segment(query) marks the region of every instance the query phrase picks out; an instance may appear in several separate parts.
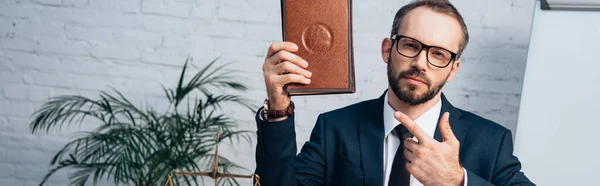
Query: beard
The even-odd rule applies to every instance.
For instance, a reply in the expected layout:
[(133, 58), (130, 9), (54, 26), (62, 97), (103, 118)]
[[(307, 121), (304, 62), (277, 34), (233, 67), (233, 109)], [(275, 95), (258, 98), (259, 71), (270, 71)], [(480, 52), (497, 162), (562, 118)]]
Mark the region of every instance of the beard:
[[(397, 72), (391, 65), (391, 56), (388, 60), (387, 68), (388, 78), (388, 82), (393, 92), (394, 92), (398, 99), (412, 106), (416, 106), (424, 103), (432, 99), (439, 93), (449, 77), (450, 73), (448, 75), (443, 81), (434, 83), (423, 73), (417, 69), (413, 67), (405, 71)], [(403, 85), (400, 84), (400, 78), (415, 77), (425, 81), (425, 85), (427, 85), (427, 90), (423, 93), (419, 93), (416, 86), (411, 84)]]

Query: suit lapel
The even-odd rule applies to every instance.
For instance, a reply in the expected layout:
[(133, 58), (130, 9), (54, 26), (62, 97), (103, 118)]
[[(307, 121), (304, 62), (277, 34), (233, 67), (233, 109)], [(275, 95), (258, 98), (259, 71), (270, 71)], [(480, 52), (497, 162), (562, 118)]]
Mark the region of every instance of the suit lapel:
[(364, 182), (370, 185), (383, 185), (383, 146), (384, 138), (383, 115), (383, 105), (385, 93), (378, 99), (370, 102), (363, 112), (360, 113), (359, 120), (359, 139), (361, 155), (361, 160), (364, 177)]
[(460, 143), (461, 143), (462, 145), (468, 130), (470, 124), (469, 123), (462, 120), (460, 118), (462, 114), (459, 110), (452, 105), (450, 103), (446, 98), (444, 94), (443, 93), (441, 97), (442, 105), (441, 111), (440, 113), (434, 134), (434, 138), (438, 141), (442, 142), (442, 139), (439, 127), (439, 119), (443, 114), (444, 113), (449, 111), (450, 115), (449, 119), (450, 125), (454, 134)]

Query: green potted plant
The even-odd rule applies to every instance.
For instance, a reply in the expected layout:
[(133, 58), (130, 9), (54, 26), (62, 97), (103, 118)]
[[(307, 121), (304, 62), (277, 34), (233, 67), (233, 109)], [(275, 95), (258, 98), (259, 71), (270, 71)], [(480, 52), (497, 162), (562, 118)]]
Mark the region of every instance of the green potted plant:
[[(64, 95), (50, 98), (42, 107), (33, 114), (30, 128), (32, 133), (49, 133), (52, 129), (69, 126), (74, 123), (85, 123), (91, 120), (100, 121), (99, 125), (92, 131), (83, 131), (75, 133), (70, 141), (57, 152), (50, 162), (50, 169), (41, 182), (41, 186), (57, 171), (65, 169), (72, 172), (69, 175), (71, 185), (83, 185), (90, 180), (95, 184), (102, 179), (110, 181), (117, 185), (131, 185), (144, 186), (164, 184), (169, 173), (175, 169), (199, 172), (212, 168), (216, 141), (216, 133), (220, 130), (219, 142), (227, 140), (232, 143), (239, 142), (239, 138), (250, 142), (250, 131), (237, 130), (236, 121), (224, 114), (222, 105), (231, 103), (246, 107), (253, 113), (256, 108), (248, 100), (240, 96), (226, 93), (228, 90), (247, 91), (246, 86), (235, 80), (234, 71), (225, 69), (225, 65), (216, 66), (217, 58), (200, 70), (188, 81), (183, 82), (190, 59), (187, 59), (183, 67), (177, 85), (174, 89), (162, 87), (169, 105), (163, 112), (148, 106), (141, 108), (133, 104), (120, 92), (113, 88), (114, 94), (102, 91), (97, 99), (76, 95)], [(245, 169), (219, 155), (218, 160), (219, 172), (228, 173), (236, 169)], [(173, 181), (186, 185), (198, 185), (201, 178), (190, 176), (182, 176)], [(238, 185), (237, 181), (231, 178), (219, 180), (220, 185)]]

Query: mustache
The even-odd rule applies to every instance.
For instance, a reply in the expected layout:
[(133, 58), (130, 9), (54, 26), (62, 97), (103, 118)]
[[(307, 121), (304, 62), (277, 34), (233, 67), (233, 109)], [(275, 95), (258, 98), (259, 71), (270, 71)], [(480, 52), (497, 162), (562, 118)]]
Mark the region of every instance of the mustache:
[(404, 78), (413, 77), (421, 79), (421, 80), (425, 81), (426, 84), (431, 85), (431, 80), (423, 73), (417, 69), (413, 68), (408, 69), (410, 70), (403, 71), (399, 73), (398, 77), (400, 78)]

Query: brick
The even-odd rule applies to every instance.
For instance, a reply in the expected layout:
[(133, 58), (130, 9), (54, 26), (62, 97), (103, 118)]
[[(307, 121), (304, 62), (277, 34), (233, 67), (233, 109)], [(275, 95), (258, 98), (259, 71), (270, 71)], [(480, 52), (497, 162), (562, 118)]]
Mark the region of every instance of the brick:
[(67, 38), (72, 39), (88, 41), (98, 41), (107, 43), (111, 42), (111, 41), (113, 34), (112, 29), (106, 28), (102, 28), (92, 27), (76, 24), (70, 24), (65, 26), (64, 31), (65, 34)]
[(0, 17), (0, 33), (10, 33), (14, 32), (14, 28), (13, 24), (14, 22), (10, 19), (7, 17)]
[(70, 40), (55, 38), (47, 38), (45, 39), (40, 39), (38, 47), (38, 51), (46, 53), (56, 54), (77, 55), (85, 55), (89, 54), (90, 48), (88, 44), (82, 41), (78, 41)]
[[(158, 48), (151, 49), (147, 49), (144, 51), (152, 51), (160, 54), (175, 55), (189, 55), (189, 51), (185, 51), (180, 49), (172, 48), (160, 47), (156, 47)], [(195, 36), (192, 36), (192, 38), (195, 38)], [(205, 52), (207, 52), (206, 50)], [(182, 63), (183, 65), (183, 62)]]
[(11, 62), (10, 58), (5, 56), (0, 56), (0, 69), (3, 69), (7, 70), (12, 69), (14, 70), (15, 68), (13, 64)]
[[(493, 27), (497, 27), (514, 31), (519, 30), (523, 32), (526, 36), (531, 31), (528, 29), (518, 29), (521, 28), (527, 28), (531, 26), (532, 19), (523, 19), (527, 17), (531, 18), (533, 14), (529, 11), (521, 11), (525, 9), (515, 7), (513, 1), (491, 1), (486, 3), (489, 9), (494, 9), (494, 11), (488, 11), (484, 13), (483, 20), (483, 25), (488, 25)], [(527, 2), (528, 5), (524, 5), (531, 8), (527, 10), (533, 9), (533, 2)], [(506, 21), (509, 17), (511, 21)], [(495, 24), (488, 24), (493, 23)]]
[(94, 58), (86, 56), (74, 56), (70, 57), (64, 57), (61, 62), (62, 71), (71, 73), (75, 74), (98, 75), (107, 75), (109, 70), (110, 70), (110, 66), (111, 60)]
[(13, 178), (0, 178), (0, 185), (13, 186), (18, 186), (23, 185), (23, 181)]
[(248, 39), (252, 40), (271, 41), (269, 42), (281, 41), (282, 39), (282, 29), (280, 25), (257, 24), (248, 23), (250, 24), (245, 24), (245, 34)]
[[(2, 117), (0, 117), (0, 127), (1, 131), (6, 131), (6, 130), (8, 126), (8, 120), (6, 118)], [(0, 148), (0, 160), (5, 159), (3, 158), (4, 156), (4, 152), (2, 148)]]
[(10, 52), (12, 63), (15, 67), (29, 69), (33, 69), (41, 71), (56, 70), (60, 69), (60, 66), (58, 57), (38, 54), (21, 52)]
[(142, 53), (141, 57), (141, 61), (147, 63), (159, 64), (170, 65), (182, 65), (185, 60), (187, 57), (183, 55), (165, 54), (161, 54), (154, 52), (150, 51), (146, 51)]
[[(31, 152), (31, 154), (26, 155), (23, 157), (30, 158), (31, 160), (35, 160), (38, 164), (42, 166), (27, 164), (16, 167), (16, 178), (27, 180), (40, 180), (48, 173), (49, 169), (48, 165), (50, 161), (51, 156), (46, 157), (39, 155), (34, 154), (42, 154), (38, 152)], [(49, 178), (49, 182), (59, 182), (63, 181), (68, 180), (67, 171), (58, 171)], [(22, 163), (32, 163), (32, 161), (27, 162)], [(31, 158), (41, 158), (39, 159), (33, 159)]]
[(152, 66), (146, 65), (141, 66), (137, 65), (120, 65), (110, 69), (109, 73), (108, 71), (109, 76), (114, 77), (122, 77), (138, 79), (146, 79), (159, 80), (164, 78), (164, 73), (160, 70), (159, 69)]
[(251, 8), (243, 6), (239, 7), (224, 6), (220, 6), (217, 10), (217, 18), (220, 20), (229, 20), (234, 21), (239, 20), (255, 22), (264, 22), (267, 18), (268, 20), (268, 13), (267, 13), (263, 11), (257, 11), (250, 13)]
[(29, 100), (36, 101), (44, 101), (49, 99), (52, 94), (52, 89), (45, 87), (36, 87), (30, 86), (29, 88), (29, 92), (28, 96)]
[[(61, 138), (54, 136), (47, 136), (49, 137), (43, 136), (42, 139), (31, 141), (30, 144), (32, 150), (36, 150), (48, 152), (56, 152), (63, 148), (65, 144), (69, 143), (67, 138)], [(74, 121), (71, 126), (76, 126), (80, 123), (74, 120)], [(68, 125), (63, 125), (66, 126)], [(67, 127), (62, 127), (65, 128)]]
[(80, 8), (87, 6), (89, 4), (89, 0), (62, 0), (62, 5), (67, 7)]
[(89, 0), (62, 0), (62, 5), (68, 7), (81, 8), (87, 6), (89, 4)]
[(217, 13), (217, 5), (214, 3), (197, 3), (196, 5), (195, 3), (191, 9), (191, 17), (204, 19), (211, 20), (215, 18)]
[[(400, 6), (395, 6), (390, 4), (378, 3), (374, 3), (371, 1), (358, 1), (352, 6), (356, 7), (353, 12), (357, 15), (357, 19), (364, 20), (379, 18), (384, 17), (389, 17), (388, 19), (393, 19), (393, 16), (395, 12), (391, 14), (391, 11), (396, 11)], [(389, 21), (391, 27), (391, 24), (392, 20)], [(378, 11), (373, 11), (373, 10), (377, 10)]]
[(171, 32), (177, 34), (191, 34), (194, 30), (194, 26), (189, 22), (191, 21), (171, 17), (167, 17), (155, 15), (143, 15), (142, 20), (144, 28), (150, 31), (158, 32), (162, 33)]
[(90, 0), (89, 5), (89, 7), (91, 7), (95, 9), (113, 11), (117, 11), (130, 13), (134, 13), (139, 12), (140, 8), (140, 0)]
[[(142, 93), (149, 96), (152, 95), (161, 96), (159, 95), (164, 95), (164, 92), (160, 86), (159, 82), (145, 80), (141, 79), (131, 79), (127, 78), (127, 79), (123, 78), (118, 80), (119, 84), (118, 90), (124, 92), (131, 93), (135, 93), (137, 94)], [(145, 101), (145, 99), (140, 99), (144, 96), (130, 96), (126, 98), (128, 98), (134, 105), (138, 105)]]
[(44, 5), (57, 6), (62, 4), (61, 0), (36, 0), (37, 3), (41, 5)]
[(87, 24), (99, 26), (113, 27), (122, 28), (142, 28), (142, 22), (141, 15), (137, 14), (132, 14), (113, 12), (95, 12), (92, 16), (88, 18)]
[[(235, 21), (217, 21), (212, 23), (208, 34), (212, 36), (221, 36), (229, 38), (243, 38), (244, 36), (245, 25), (242, 23)], [(267, 34), (269, 33), (265, 33), (263, 34)]]
[[(240, 74), (240, 76), (248, 77), (252, 80), (258, 80), (263, 81), (262, 68), (262, 64), (264, 61), (264, 57), (251, 56), (245, 55), (228, 54), (226, 55), (222, 55), (218, 63), (221, 64), (230, 63), (234, 63), (230, 65), (229, 64), (229, 68), (234, 68), (238, 65), (243, 65), (251, 63), (256, 65), (249, 65), (243, 69), (235, 69), (237, 70), (241, 70), (244, 75)], [(206, 63), (210, 61), (214, 60), (214, 58), (202, 58), (194, 60), (200, 63)], [(259, 86), (253, 83), (248, 85)], [(265, 82), (257, 82), (263, 84)], [(265, 47), (265, 53), (267, 50)]]
[(142, 12), (145, 13), (155, 14), (162, 15), (180, 17), (189, 17), (191, 9), (191, 3), (182, 3), (169, 1), (159, 2), (143, 1), (142, 4)]
[(0, 15), (8, 16), (9, 17), (26, 18), (31, 17), (31, 14), (35, 12), (39, 12), (42, 8), (41, 7), (31, 6), (26, 6), (19, 4), (8, 3), (8, 4), (0, 6)]
[[(259, 5), (253, 4), (249, 4), (249, 1), (243, 2), (238, 1), (232, 2), (219, 1), (217, 12), (217, 19), (222, 20), (226, 20), (237, 21), (239, 20), (244, 21), (266, 23), (276, 23), (280, 22), (280, 12), (268, 11), (255, 11), (261, 9)], [(272, 10), (277, 10), (276, 8)]]
[(7, 38), (4, 38), (0, 37), (0, 49), (7, 49), (23, 51), (28, 51), (30, 52), (35, 50), (36, 46), (36, 42), (28, 39)]
[(115, 59), (131, 60), (135, 60), (139, 58), (140, 54), (139, 50), (135, 49), (136, 48), (109, 44), (97, 44), (93, 46), (92, 45), (91, 54), (92, 56), (97, 57), (101, 57)]
[(72, 81), (74, 78), (72, 75), (64, 73), (56, 73), (40, 72), (25, 70), (23, 75), (27, 78), (31, 79), (33, 84), (44, 86), (63, 87), (67, 88), (72, 86)]
[[(9, 132), (13, 134), (21, 134), (30, 133), (30, 129), (29, 127), (30, 121), (28, 117), (33, 116), (33, 113), (30, 113), (30, 115), (25, 117), (18, 117), (16, 116), (12, 117), (8, 117), (7, 132)], [(24, 144), (27, 144), (27, 149), (30, 145), (24, 140), (14, 139), (18, 142), (24, 142)]]
[(77, 95), (77, 90), (74, 90), (70, 87), (62, 87), (64, 88), (58, 87), (52, 87), (51, 97), (54, 97), (64, 95)]
[(189, 47), (190, 43), (190, 39), (189, 41), (190, 36), (188, 35), (164, 35), (163, 38), (162, 46), (166, 47), (181, 48), (185, 48)]
[[(18, 159), (18, 156), (12, 156), (11, 151), (19, 151), (27, 149), (30, 147), (29, 142), (34, 139), (33, 138), (32, 136), (28, 135), (26, 136), (21, 134), (25, 134), (23, 133), (16, 133), (8, 134), (10, 133), (1, 132), (0, 138), (3, 142), (0, 146), (0, 147), (8, 149), (13, 149), (11, 150), (7, 150), (5, 153), (7, 157), (7, 160)], [(17, 123), (20, 124), (24, 124), (26, 125), (28, 123)], [(12, 125), (14, 124), (10, 124), (8, 125)], [(10, 120), (9, 123), (11, 122)]]
[(73, 79), (74, 86), (77, 88), (85, 90), (108, 90), (107, 88), (113, 84), (113, 82), (110, 78), (99, 76), (89, 76), (79, 75), (77, 78)]
[(21, 83), (23, 82), (23, 78), (21, 74), (13, 72), (14, 71), (8, 71), (4, 69), (0, 69), (0, 82), (7, 83)]
[(250, 55), (263, 56), (265, 55), (270, 44), (266, 42), (250, 41), (238, 39), (222, 38), (215, 38), (215, 51), (218, 52), (225, 53), (231, 51), (235, 51), (236, 54)]
[[(23, 179), (24, 185), (40, 185), (41, 181), (42, 178), (38, 178), (40, 179), (33, 180)], [(69, 184), (68, 180), (63, 180), (63, 182), (54, 182), (46, 181), (44, 185), (41, 186), (44, 186), (63, 185), (69, 185)], [(33, 179), (35, 178), (31, 178), (29, 179)]]
[(6, 84), (4, 85), (3, 86), (3, 95), (7, 98), (13, 100), (26, 100), (28, 97), (29, 91), (27, 87), (28, 86), (10, 84)]
[(48, 7), (41, 10), (41, 16), (47, 19), (65, 22), (70, 23), (75, 23), (99, 26), (107, 27), (128, 28), (141, 28), (142, 24), (141, 20), (139, 15), (135, 14), (117, 12), (99, 11), (92, 11), (84, 9), (79, 9), (59, 7)]
[(39, 12), (39, 16), (45, 19), (70, 23), (85, 23), (88, 21), (90, 21), (91, 17), (94, 13), (94, 12), (87, 11), (83, 9), (79, 9), (60, 7), (44, 7), (43, 9), (39, 10), (35, 10), (35, 12)]
[(189, 37), (190, 47), (189, 45), (190, 51), (194, 51), (199, 52), (205, 55), (207, 55), (207, 53), (214, 50), (215, 46), (215, 41), (213, 38), (202, 36), (195, 36), (195, 35), (190, 38)]
[(193, 19), (195, 20), (190, 20), (188, 21), (191, 26), (192, 30), (191, 34), (187, 34), (189, 35), (196, 36), (207, 36), (211, 34), (211, 32), (213, 32), (215, 26), (213, 24), (218, 20), (211, 20), (197, 19)]
[[(391, 31), (392, 21), (382, 20), (366, 20), (365, 19), (364, 24), (358, 24), (352, 25), (353, 27), (353, 32), (360, 35), (365, 36), (376, 37), (374, 36), (383, 37), (389, 37), (390, 31)], [(380, 30), (373, 30), (373, 28), (384, 28)], [(376, 41), (380, 43), (382, 39), (377, 39)], [(360, 37), (356, 36), (358, 37), (356, 38), (362, 38)], [(373, 34), (376, 33), (378, 34)]]
[(125, 46), (131, 45), (129, 46), (137, 46), (141, 48), (148, 48), (160, 46), (162, 43), (162, 36), (158, 34), (140, 30), (131, 30), (129, 29), (125, 30), (114, 31), (112, 43)]

